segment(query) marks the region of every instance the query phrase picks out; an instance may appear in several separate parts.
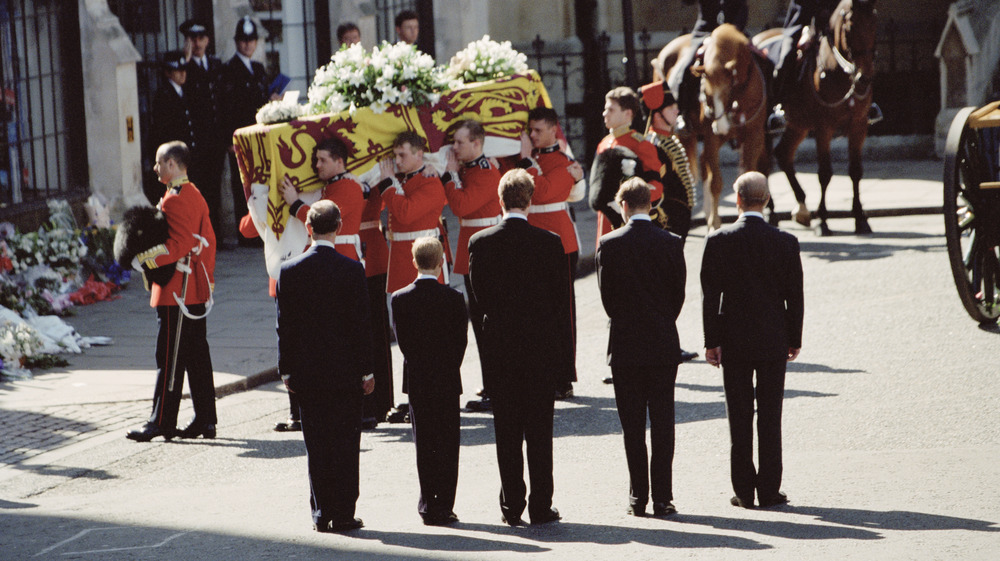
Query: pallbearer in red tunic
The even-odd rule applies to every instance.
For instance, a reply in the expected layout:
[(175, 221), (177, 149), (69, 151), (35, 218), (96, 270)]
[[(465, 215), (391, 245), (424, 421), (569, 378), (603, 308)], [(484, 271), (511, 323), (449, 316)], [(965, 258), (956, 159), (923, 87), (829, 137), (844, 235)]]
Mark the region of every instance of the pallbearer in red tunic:
[(412, 261), (411, 246), (416, 239), (428, 236), (437, 237), (441, 214), (446, 202), (443, 185), (438, 177), (428, 177), (420, 173), (424, 170), (423, 156), (426, 149), (426, 141), (418, 134), (412, 131), (405, 131), (396, 138), (393, 144), (394, 159), (380, 161), (382, 180), (377, 184), (384, 205), (388, 210), (390, 251), (386, 292), (391, 293), (408, 285), (417, 278), (417, 271)]
[[(598, 146), (596, 153), (600, 154), (606, 150), (618, 146), (626, 147), (638, 156), (639, 164), (634, 171), (634, 175), (643, 178), (652, 188), (652, 205), (656, 207), (663, 191), (661, 180), (663, 168), (654, 145), (646, 140), (642, 135), (631, 128), (634, 118), (641, 115), (640, 98), (633, 89), (626, 87), (617, 87), (607, 93), (603, 116), (605, 125), (609, 133)], [(598, 226), (597, 239), (614, 229), (601, 209), (596, 209), (598, 213)]]
[[(148, 271), (167, 265), (177, 264), (174, 274), (165, 285), (151, 284), (150, 306), (156, 309), (159, 326), (155, 352), (157, 376), (151, 417), (143, 426), (127, 433), (127, 438), (144, 443), (159, 435), (168, 440), (175, 436), (215, 438), (216, 432), (215, 392), (210, 352), (206, 336), (206, 304), (210, 302), (214, 284), (216, 238), (210, 222), (208, 206), (196, 186), (187, 180), (187, 169), (191, 156), (184, 142), (173, 141), (161, 145), (157, 151), (154, 169), (159, 180), (168, 187), (158, 206), (166, 216), (169, 230), (167, 241), (137, 255), (133, 261), (133, 267)], [(177, 431), (176, 423), (186, 370), (195, 414), (194, 418), (184, 429)], [(169, 384), (172, 371), (175, 377), (173, 388)], [(178, 318), (182, 313), (186, 316), (178, 324)], [(185, 267), (188, 273), (185, 291)]]
[[(570, 214), (567, 200), (575, 183), (583, 177), (583, 167), (561, 150), (557, 139), (558, 125), (558, 115), (552, 108), (541, 107), (530, 110), (528, 117), (528, 135), (522, 134), (522, 158), (518, 165), (527, 170), (534, 180), (535, 187), (531, 200), (531, 207), (528, 216), (528, 223), (559, 235), (566, 255), (570, 280), (574, 279), (579, 256), (579, 242), (577, 232)], [(556, 399), (565, 399), (573, 395), (571, 382), (567, 382), (556, 391)], [(575, 292), (571, 285), (573, 334), (576, 341)]]
[[(501, 173), (483, 154), (485, 131), (479, 122), (470, 120), (460, 122), (454, 133), (453, 147), (449, 153), (446, 171), (442, 178), (448, 203), (452, 211), (461, 221), (453, 272), (463, 275), (472, 327), (478, 348), (482, 354), (481, 342), (483, 321), (483, 313), (471, 289), (468, 246), (471, 236), (482, 229), (501, 223), (502, 211), (499, 200), (498, 189)], [(470, 402), (469, 407), (475, 410), (487, 410), (489, 390), (485, 386), (481, 392), (484, 399), (480, 402)]]
[[(335, 203), (340, 209), (342, 224), (340, 232), (336, 238), (335, 247), (339, 253), (356, 261), (361, 261), (362, 251), (359, 230), (365, 205), (364, 190), (355, 177), (346, 171), (347, 148), (339, 139), (330, 137), (318, 142), (313, 152), (313, 168), (320, 180), (327, 182), (321, 193), (321, 198)], [(287, 176), (281, 186), (282, 197), (289, 206), (289, 214), (304, 223), (310, 206), (298, 198), (298, 192)]]

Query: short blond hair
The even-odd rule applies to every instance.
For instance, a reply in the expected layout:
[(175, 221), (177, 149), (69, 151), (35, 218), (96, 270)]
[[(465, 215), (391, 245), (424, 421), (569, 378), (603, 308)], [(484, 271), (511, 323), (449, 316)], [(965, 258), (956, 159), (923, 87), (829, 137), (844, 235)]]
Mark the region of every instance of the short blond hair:
[(411, 249), (412, 255), (418, 269), (425, 270), (432, 270), (440, 264), (443, 258), (443, 247), (440, 241), (436, 238), (428, 236), (416, 239)]
[(530, 174), (526, 171), (522, 169), (512, 169), (504, 174), (499, 182), (498, 193), (501, 201), (505, 209), (526, 209), (530, 204), (534, 189), (534, 181)]

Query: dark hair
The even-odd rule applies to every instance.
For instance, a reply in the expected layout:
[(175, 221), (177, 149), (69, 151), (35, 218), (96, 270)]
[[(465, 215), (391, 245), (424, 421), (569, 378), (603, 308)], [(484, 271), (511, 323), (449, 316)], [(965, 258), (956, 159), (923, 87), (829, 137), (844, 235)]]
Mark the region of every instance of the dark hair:
[(651, 187), (647, 182), (638, 177), (633, 177), (622, 183), (614, 199), (620, 204), (623, 202), (627, 203), (630, 209), (645, 209), (651, 207)]
[(504, 174), (499, 182), (498, 193), (505, 209), (522, 209), (529, 207), (534, 190), (534, 182), (530, 174), (526, 171), (522, 169), (512, 169)]
[(343, 42), (343, 36), (347, 33), (351, 31), (358, 31), (360, 34), (360, 30), (356, 24), (352, 22), (346, 22), (337, 26), (336, 34), (338, 42)]
[(558, 114), (553, 108), (543, 107), (537, 107), (530, 110), (528, 114), (528, 121), (544, 121), (553, 126), (558, 125)]
[(398, 13), (395, 18), (394, 23), (395, 27), (400, 27), (403, 22), (414, 19), (419, 20), (418, 14), (412, 10), (405, 10)]
[(609, 91), (605, 96), (606, 100), (610, 100), (616, 103), (624, 110), (631, 110), (633, 119), (635, 119), (642, 116), (641, 103), (638, 96), (635, 91), (628, 87), (620, 86)]
[(328, 152), (333, 159), (340, 159), (346, 163), (348, 155), (348, 150), (346, 146), (339, 138), (333, 137), (329, 137), (321, 140), (317, 143), (313, 151), (311, 160), (314, 173), (318, 173), (317, 166), (317, 152), (321, 150)]
[(186, 170), (190, 165), (191, 158), (190, 151), (187, 145), (181, 141), (175, 140), (164, 143), (159, 147), (164, 150), (164, 158), (174, 160), (178, 165)]
[(310, 209), (307, 214), (306, 223), (311, 225), (313, 233), (320, 235), (334, 233), (341, 226), (341, 213), (339, 207), (332, 201), (323, 199), (311, 205)]
[(485, 131), (481, 123), (475, 120), (469, 119), (458, 122), (454, 132), (465, 128), (469, 134), (469, 140), (472, 141), (478, 140), (483, 141), (485, 137)]
[(428, 151), (426, 141), (418, 132), (407, 130), (399, 134), (394, 140), (392, 146), (393, 148), (397, 148), (401, 147), (405, 144), (409, 144), (412, 148), (424, 152)]

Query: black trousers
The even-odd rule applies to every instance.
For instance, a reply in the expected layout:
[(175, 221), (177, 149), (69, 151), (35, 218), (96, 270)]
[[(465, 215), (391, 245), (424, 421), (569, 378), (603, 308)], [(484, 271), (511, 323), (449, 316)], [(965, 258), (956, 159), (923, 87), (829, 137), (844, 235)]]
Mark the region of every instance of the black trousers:
[(417, 470), (420, 487), (420, 497), (418, 503), (418, 512), (423, 517), (445, 516), (453, 512), (459, 467), (460, 431), (460, 412), (459, 395), (438, 396), (410, 392), (409, 397), (410, 417), (416, 451)]
[[(759, 498), (771, 498), (780, 491), (782, 472), (781, 419), (786, 360), (768, 361), (723, 362), (724, 387), (731, 440), (731, 479), (735, 494), (745, 502), (752, 503), (755, 489)], [(758, 454), (758, 470), (753, 467), (753, 420), (755, 399), (757, 412)], [(756, 372), (756, 385), (753, 379)]]
[[(672, 501), (672, 462), (674, 451), (674, 390), (677, 371), (677, 364), (658, 367), (613, 367), (613, 379), (616, 403), (623, 434), (626, 457), (630, 478), (630, 489), (629, 502), (631, 506), (645, 507), (652, 491), (653, 503)], [(646, 437), (647, 411), (650, 426), (651, 456), (647, 455)]]
[[(176, 380), (172, 392), (168, 387), (171, 369), (174, 365), (174, 349), (177, 338), (178, 318), (180, 311), (178, 306), (157, 306), (158, 332), (155, 351), (155, 360), (157, 368), (157, 378), (154, 391), (152, 412), (148, 422), (166, 430), (176, 429), (179, 405), (186, 371), (194, 409), (194, 422), (201, 424), (217, 424), (213, 370), (206, 335), (206, 319), (195, 320), (185, 317), (182, 324), (175, 371)], [(187, 306), (192, 315), (204, 315), (205, 304)]]
[[(503, 515), (509, 520), (519, 518), (527, 505), (531, 518), (546, 514), (551, 507), (553, 491), (552, 453), (554, 399), (554, 387), (549, 383), (543, 382), (516, 388), (496, 388), (493, 397), (493, 410), (495, 437), (501, 482), (500, 505)], [(527, 491), (523, 477), (524, 463), (521, 447), (526, 444), (531, 496), (526, 499)]]
[(314, 396), (300, 396), (300, 415), (304, 442), (306, 447), (310, 490), (310, 503), (313, 522), (322, 525), (329, 521), (343, 522), (353, 519), (359, 492), (359, 464), (360, 442), (361, 397), (360, 391), (357, 395), (329, 397), (321, 400)]
[(373, 417), (381, 421), (393, 406), (394, 393), (390, 333), (390, 325), (385, 291), (387, 279), (387, 274), (368, 277), (367, 284), (371, 314), (371, 325), (373, 341), (373, 357), (372, 361), (375, 387), (372, 393), (364, 397), (363, 417)]
[(222, 229), (220, 212), (222, 187), (221, 181), (223, 168), (225, 160), (225, 150), (216, 148), (199, 149), (192, 152), (192, 162), (188, 172), (189, 178), (203, 195), (209, 210), (210, 219), (214, 232), (221, 238), (224, 232)]
[[(466, 296), (467, 296), (470, 321), (476, 342), (478, 351), (482, 355), (484, 351), (482, 341), (482, 333), (484, 314), (476, 298), (472, 289), (472, 285), (469, 274), (463, 275)], [(483, 376), (483, 387), (486, 395), (490, 395), (490, 390), (487, 385), (487, 378)]]

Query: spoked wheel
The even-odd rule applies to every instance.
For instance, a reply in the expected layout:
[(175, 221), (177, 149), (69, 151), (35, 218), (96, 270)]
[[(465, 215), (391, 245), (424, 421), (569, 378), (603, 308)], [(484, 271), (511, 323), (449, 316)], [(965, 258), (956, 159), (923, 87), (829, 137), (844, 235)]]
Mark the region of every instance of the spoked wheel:
[(994, 323), (1000, 315), (1000, 254), (997, 249), (1000, 242), (1000, 182), (997, 174), (1000, 144), (1000, 127), (984, 125), (981, 116), (988, 106), (978, 110), (970, 107), (959, 111), (949, 130), (945, 152), (943, 209), (947, 247), (953, 275), (961, 301), (971, 317), (981, 323)]

